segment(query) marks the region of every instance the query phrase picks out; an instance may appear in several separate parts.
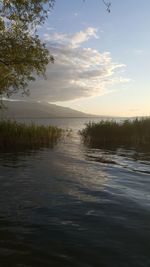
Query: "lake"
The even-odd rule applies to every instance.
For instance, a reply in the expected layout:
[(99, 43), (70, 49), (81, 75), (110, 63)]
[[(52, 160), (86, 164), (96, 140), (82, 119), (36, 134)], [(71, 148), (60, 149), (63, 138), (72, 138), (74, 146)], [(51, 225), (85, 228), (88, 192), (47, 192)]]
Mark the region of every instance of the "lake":
[[(0, 153), (0, 266), (37, 267), (57, 266), (68, 267), (144, 267), (150, 267), (150, 151), (145, 152), (119, 148), (115, 150), (90, 148), (83, 145), (77, 132), (92, 118), (72, 119), (43, 119), (35, 120), (36, 123), (45, 125), (50, 124), (73, 130), (71, 137), (65, 139), (52, 149), (43, 149), (35, 151)], [(26, 118), (26, 122), (31, 121)]]

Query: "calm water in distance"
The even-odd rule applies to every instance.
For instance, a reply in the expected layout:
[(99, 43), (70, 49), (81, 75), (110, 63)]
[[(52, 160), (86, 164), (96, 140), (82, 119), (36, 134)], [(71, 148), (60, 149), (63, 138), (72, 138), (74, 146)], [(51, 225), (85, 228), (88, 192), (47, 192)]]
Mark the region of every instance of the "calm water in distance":
[[(72, 137), (65, 139), (53, 149), (45, 149), (37, 151), (0, 153), (0, 267), (6, 266), (25, 267), (45, 267), (49, 266), (76, 267), (150, 267), (150, 151), (142, 152), (120, 149), (114, 150), (94, 149), (85, 147), (80, 140), (78, 130), (82, 129), (85, 123), (93, 119), (69, 119), (39, 119), (34, 122), (45, 125), (50, 124), (73, 129)], [(105, 164), (100, 160), (105, 158)]]

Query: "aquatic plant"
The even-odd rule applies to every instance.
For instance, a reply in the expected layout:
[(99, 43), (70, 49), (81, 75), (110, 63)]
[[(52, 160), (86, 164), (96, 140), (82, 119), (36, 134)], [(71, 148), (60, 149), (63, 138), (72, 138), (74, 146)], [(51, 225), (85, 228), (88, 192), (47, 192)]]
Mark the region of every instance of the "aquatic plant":
[(98, 123), (92, 122), (87, 123), (85, 128), (81, 131), (80, 130), (80, 134), (82, 137), (83, 142), (88, 145), (95, 147), (108, 146), (120, 146), (141, 147), (145, 147), (150, 148), (150, 118), (148, 117), (149, 118), (145, 118), (139, 119), (137, 118), (133, 120), (125, 120), (121, 122), (116, 122), (115, 120), (107, 121), (102, 120)]
[(41, 126), (36, 125), (33, 123), (30, 124), (20, 123), (16, 121), (8, 120), (1, 120), (0, 123), (0, 149), (6, 150), (9, 149), (32, 149), (44, 147), (51, 147), (62, 137), (64, 130), (54, 126), (45, 126), (41, 125)]

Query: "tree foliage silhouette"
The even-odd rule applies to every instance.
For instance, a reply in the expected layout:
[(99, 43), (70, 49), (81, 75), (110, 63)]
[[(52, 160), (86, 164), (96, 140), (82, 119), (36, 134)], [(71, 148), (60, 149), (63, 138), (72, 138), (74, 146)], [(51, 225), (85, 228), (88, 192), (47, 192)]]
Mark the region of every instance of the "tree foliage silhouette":
[(35, 75), (44, 75), (47, 63), (54, 61), (53, 56), (49, 55), (49, 52), (45, 45), (39, 38), (36, 31), (36, 26), (42, 24), (48, 16), (48, 13), (53, 7), (55, 0), (39, 0), (41, 1), (33, 0), (4, 0), (0, 2), (0, 96), (5, 95), (10, 96), (11, 94), (16, 92), (20, 89), (22, 89), (24, 93), (28, 93), (27, 86), (28, 82), (35, 79)]

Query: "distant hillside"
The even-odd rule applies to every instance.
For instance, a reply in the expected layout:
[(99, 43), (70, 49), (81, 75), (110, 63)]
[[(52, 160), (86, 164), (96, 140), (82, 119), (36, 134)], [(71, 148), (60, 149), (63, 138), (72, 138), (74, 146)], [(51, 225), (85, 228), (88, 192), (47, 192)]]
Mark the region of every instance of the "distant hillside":
[(0, 116), (6, 118), (4, 117), (11, 118), (41, 118), (60, 117), (87, 117), (91, 116), (91, 115), (78, 111), (68, 108), (62, 107), (57, 105), (51, 104), (44, 102), (38, 103), (40, 102), (34, 102), (28, 101), (30, 102), (24, 101), (5, 101), (4, 104), (6, 107), (6, 109), (4, 109), (0, 110)]

